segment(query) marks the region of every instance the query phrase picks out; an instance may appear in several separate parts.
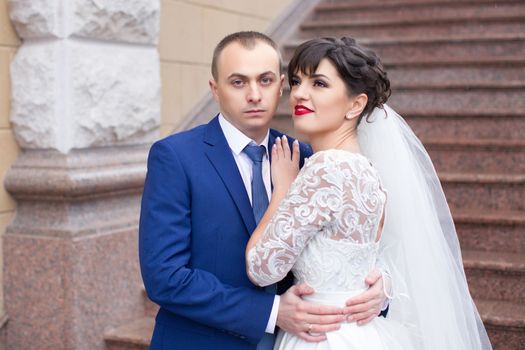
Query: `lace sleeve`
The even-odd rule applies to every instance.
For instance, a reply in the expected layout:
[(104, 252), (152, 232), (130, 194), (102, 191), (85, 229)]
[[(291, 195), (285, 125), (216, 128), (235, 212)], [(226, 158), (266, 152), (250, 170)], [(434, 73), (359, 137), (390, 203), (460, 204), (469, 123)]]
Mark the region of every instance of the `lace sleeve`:
[(264, 286), (272, 284), (284, 278), (310, 239), (331, 223), (342, 207), (343, 193), (344, 189), (341, 183), (341, 172), (336, 169), (337, 164), (325, 161), (325, 157), (316, 155), (309, 159), (292, 184), (285, 198), (272, 218), (263, 234), (257, 243), (248, 253), (248, 273), (259, 285)]

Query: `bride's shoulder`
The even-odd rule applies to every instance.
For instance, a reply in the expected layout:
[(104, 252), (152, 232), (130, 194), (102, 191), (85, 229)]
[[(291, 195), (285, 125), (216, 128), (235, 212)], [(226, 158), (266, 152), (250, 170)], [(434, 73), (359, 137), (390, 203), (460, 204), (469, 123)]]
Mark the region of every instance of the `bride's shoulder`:
[(319, 151), (315, 153), (310, 157), (306, 159), (305, 166), (321, 166), (338, 167), (346, 165), (353, 165), (370, 166), (370, 161), (366, 157), (361, 154), (344, 150), (336, 149), (329, 149), (327, 150)]
[(341, 177), (348, 180), (365, 177), (371, 179), (375, 179), (380, 182), (380, 177), (377, 171), (368, 158), (361, 154), (344, 150), (330, 149), (329, 150), (319, 151), (315, 153), (310, 157), (306, 159), (302, 172), (307, 177), (323, 176), (334, 177)]

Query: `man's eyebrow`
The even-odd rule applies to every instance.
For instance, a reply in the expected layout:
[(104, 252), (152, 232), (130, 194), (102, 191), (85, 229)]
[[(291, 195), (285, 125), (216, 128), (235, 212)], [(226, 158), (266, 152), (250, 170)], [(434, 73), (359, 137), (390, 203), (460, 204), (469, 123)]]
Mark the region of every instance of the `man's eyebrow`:
[(233, 73), (231, 74), (226, 78), (229, 79), (233, 77), (237, 77), (243, 79), (247, 79), (247, 76), (244, 75), (239, 73)]
[(258, 76), (262, 76), (269, 75), (276, 76), (276, 74), (272, 71), (267, 71), (263, 73)]
[[(240, 73), (232, 73), (226, 78), (229, 79), (230, 79), (234, 77), (240, 78), (244, 80), (248, 80), (248, 76), (244, 75)], [(274, 76), (278, 76), (272, 71), (266, 71), (257, 76), (260, 77), (270, 75), (276, 77)]]

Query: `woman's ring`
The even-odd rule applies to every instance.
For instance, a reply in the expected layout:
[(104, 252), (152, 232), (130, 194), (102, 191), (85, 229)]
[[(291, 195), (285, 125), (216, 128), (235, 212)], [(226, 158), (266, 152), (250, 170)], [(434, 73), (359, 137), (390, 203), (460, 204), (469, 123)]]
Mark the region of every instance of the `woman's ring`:
[(312, 329), (313, 325), (312, 324), (308, 324), (308, 331), (306, 332), (310, 333)]

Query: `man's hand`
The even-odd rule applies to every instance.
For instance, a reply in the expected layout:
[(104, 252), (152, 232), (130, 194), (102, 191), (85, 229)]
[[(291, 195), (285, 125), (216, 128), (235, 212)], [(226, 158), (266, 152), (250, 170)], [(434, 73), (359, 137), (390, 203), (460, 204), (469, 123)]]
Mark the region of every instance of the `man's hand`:
[(325, 333), (336, 330), (340, 328), (340, 323), (345, 320), (347, 316), (343, 312), (343, 308), (333, 307), (335, 306), (320, 305), (302, 300), (300, 296), (313, 294), (314, 290), (306, 284), (299, 284), (291, 287), (281, 296), (277, 319), (277, 325), (282, 329), (288, 332), (296, 335), (309, 342), (319, 342), (327, 339)]
[(377, 268), (369, 273), (365, 280), (366, 283), (370, 286), (368, 290), (357, 296), (353, 297), (346, 302), (347, 307), (344, 311), (350, 314), (348, 317), (348, 322), (356, 321), (359, 326), (369, 322), (379, 315), (386, 299), (383, 287), (383, 279), (381, 273)]

